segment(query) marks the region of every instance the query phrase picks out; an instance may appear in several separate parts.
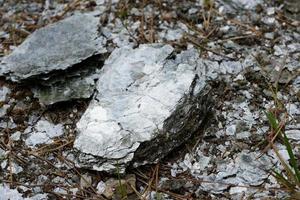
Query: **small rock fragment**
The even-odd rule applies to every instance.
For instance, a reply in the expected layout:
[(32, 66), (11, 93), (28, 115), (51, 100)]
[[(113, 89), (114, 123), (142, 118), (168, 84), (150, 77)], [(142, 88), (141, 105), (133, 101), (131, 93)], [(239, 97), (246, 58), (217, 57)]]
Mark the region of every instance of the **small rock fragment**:
[(7, 111), (10, 107), (10, 105), (6, 104), (5, 104), (1, 106), (0, 104), (0, 118), (4, 117), (6, 115)]
[(29, 137), (25, 140), (25, 144), (31, 147), (33, 147), (39, 144), (48, 144), (52, 142), (52, 138), (60, 136), (64, 133), (63, 129), (63, 125), (59, 124), (55, 125), (44, 119), (41, 119), (41, 120), (37, 122), (37, 124), (33, 127), (31, 132), (30, 133)]
[(6, 100), (7, 96), (11, 91), (8, 87), (2, 86), (4, 87), (0, 87), (0, 102), (4, 102)]
[(97, 185), (96, 190), (97, 188), (97, 193), (99, 194), (103, 194), (105, 190), (106, 186), (106, 184), (102, 181), (100, 181)]
[(17, 191), (19, 190), (15, 189), (10, 189), (8, 185), (4, 184), (1, 184), (0, 187), (0, 192), (1, 196), (0, 199), (6, 200), (4, 199), (17, 200), (23, 200), (22, 194)]
[(288, 138), (292, 140), (296, 140), (296, 141), (300, 142), (300, 130), (294, 129), (292, 130), (286, 130), (285, 132)]
[(16, 132), (10, 136), (10, 139), (14, 141), (16, 141), (20, 140), (21, 134), (21, 133), (22, 132), (18, 131)]
[(23, 168), (16, 163), (14, 162), (12, 162), (9, 166), (9, 172), (10, 170), (13, 174), (17, 174), (23, 171)]

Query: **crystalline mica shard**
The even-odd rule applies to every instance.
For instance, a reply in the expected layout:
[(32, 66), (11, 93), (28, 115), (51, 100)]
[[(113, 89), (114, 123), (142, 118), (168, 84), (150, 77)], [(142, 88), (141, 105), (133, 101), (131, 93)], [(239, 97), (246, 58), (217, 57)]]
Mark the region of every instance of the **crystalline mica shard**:
[(116, 172), (117, 168), (122, 173), (129, 164), (136, 166), (144, 164), (157, 162), (172, 150), (188, 140), (192, 134), (199, 130), (212, 105), (209, 93), (209, 86), (204, 75), (207, 65), (203, 63), (195, 49), (185, 51), (177, 55), (175, 59), (171, 58), (174, 49), (170, 45), (154, 44), (150, 45), (142, 45), (136, 49), (125, 47), (114, 50), (103, 67), (97, 85), (98, 93), (76, 126), (79, 133), (73, 146), (80, 151), (77, 161), (79, 166), (101, 171)]

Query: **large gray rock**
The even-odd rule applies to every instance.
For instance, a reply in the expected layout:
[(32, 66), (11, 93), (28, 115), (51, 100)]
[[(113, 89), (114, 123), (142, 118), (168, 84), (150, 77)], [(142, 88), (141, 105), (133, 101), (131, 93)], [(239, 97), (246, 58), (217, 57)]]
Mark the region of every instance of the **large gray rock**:
[(89, 98), (94, 91), (95, 87), (96, 72), (99, 67), (99, 60), (106, 51), (105, 45), (106, 41), (100, 31), (99, 17), (94, 16), (91, 14), (75, 14), (75, 15), (53, 24), (47, 26), (36, 31), (31, 35), (17, 48), (9, 55), (4, 57), (0, 65), (0, 76), (6, 76), (9, 80), (20, 82), (28, 79), (36, 81), (33, 88), (34, 95), (39, 98), (42, 104), (51, 104), (62, 101), (67, 101), (71, 99), (82, 98)]
[(59, 70), (64, 70), (80, 62), (93, 55), (105, 52), (106, 50), (103, 46), (103, 37), (100, 37), (99, 28), (99, 18), (89, 14), (77, 14), (75, 15), (53, 24), (40, 29), (36, 31), (31, 35), (16, 49), (9, 55), (2, 60), (0, 67), (0, 75), (9, 75), (9, 78), (14, 81), (18, 81)]
[(200, 128), (212, 105), (209, 96), (209, 88), (206, 78), (215, 76), (211, 71), (219, 68), (218, 62), (205, 62), (198, 58), (197, 50), (188, 50), (172, 58), (173, 48), (168, 45), (157, 45), (142, 45), (136, 49), (125, 47), (114, 50), (102, 69), (97, 85), (98, 93), (78, 123), (77, 127), (79, 134), (73, 146), (79, 150), (78, 162), (79, 166), (101, 171), (116, 172), (117, 169), (123, 171), (131, 163), (135, 166), (150, 163), (154, 163), (158, 161), (172, 150), (188, 140), (192, 134)]

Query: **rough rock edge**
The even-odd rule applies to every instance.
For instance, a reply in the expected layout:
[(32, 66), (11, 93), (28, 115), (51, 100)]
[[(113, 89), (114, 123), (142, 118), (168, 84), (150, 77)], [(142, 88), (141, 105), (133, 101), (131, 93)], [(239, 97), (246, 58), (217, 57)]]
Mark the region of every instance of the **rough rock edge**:
[[(210, 85), (206, 85), (199, 93), (195, 94), (194, 91), (194, 85), (191, 85), (191, 92), (183, 98), (176, 108), (174, 112), (164, 122), (163, 129), (162, 133), (158, 133), (157, 137), (149, 141), (141, 143), (139, 147), (136, 151), (134, 155), (133, 162), (134, 167), (149, 163), (156, 163), (164, 157), (165, 157), (167, 152), (171, 152), (175, 148), (183, 144), (189, 139), (198, 131), (205, 126), (206, 117), (209, 115), (213, 106), (213, 100), (210, 95), (211, 91)], [(148, 162), (141, 163), (140, 160), (147, 160)], [(195, 79), (198, 79), (198, 75), (196, 75)], [(150, 150), (155, 148), (155, 152)]]

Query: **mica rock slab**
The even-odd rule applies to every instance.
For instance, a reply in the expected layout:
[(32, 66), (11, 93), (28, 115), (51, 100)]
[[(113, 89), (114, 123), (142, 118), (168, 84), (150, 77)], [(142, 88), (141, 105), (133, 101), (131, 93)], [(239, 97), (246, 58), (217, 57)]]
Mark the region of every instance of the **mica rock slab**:
[(8, 56), (4, 57), (0, 65), (0, 76), (7, 76), (7, 78), (17, 82), (30, 78), (38, 78), (51, 72), (64, 70), (71, 67), (75, 64), (79, 63), (88, 58), (94, 55), (106, 52), (106, 50), (103, 46), (105, 39), (101, 35), (99, 31), (99, 18), (89, 14), (75, 14), (75, 15), (37, 30), (32, 34), (17, 48)]
[(198, 52), (194, 49), (183, 52), (174, 58), (173, 49), (170, 45), (154, 44), (150, 45), (142, 45), (138, 48), (124, 47), (114, 50), (101, 70), (97, 86), (98, 93), (92, 101), (77, 125), (78, 135), (73, 145), (78, 151), (77, 166), (100, 171), (106, 171), (114, 173), (123, 172), (128, 165), (135, 167), (144, 164), (157, 162), (172, 150), (187, 141), (193, 133), (199, 130), (212, 105), (209, 95), (210, 90), (205, 77), (202, 73), (203, 69), (209, 66), (203, 64), (202, 60), (198, 58)]

